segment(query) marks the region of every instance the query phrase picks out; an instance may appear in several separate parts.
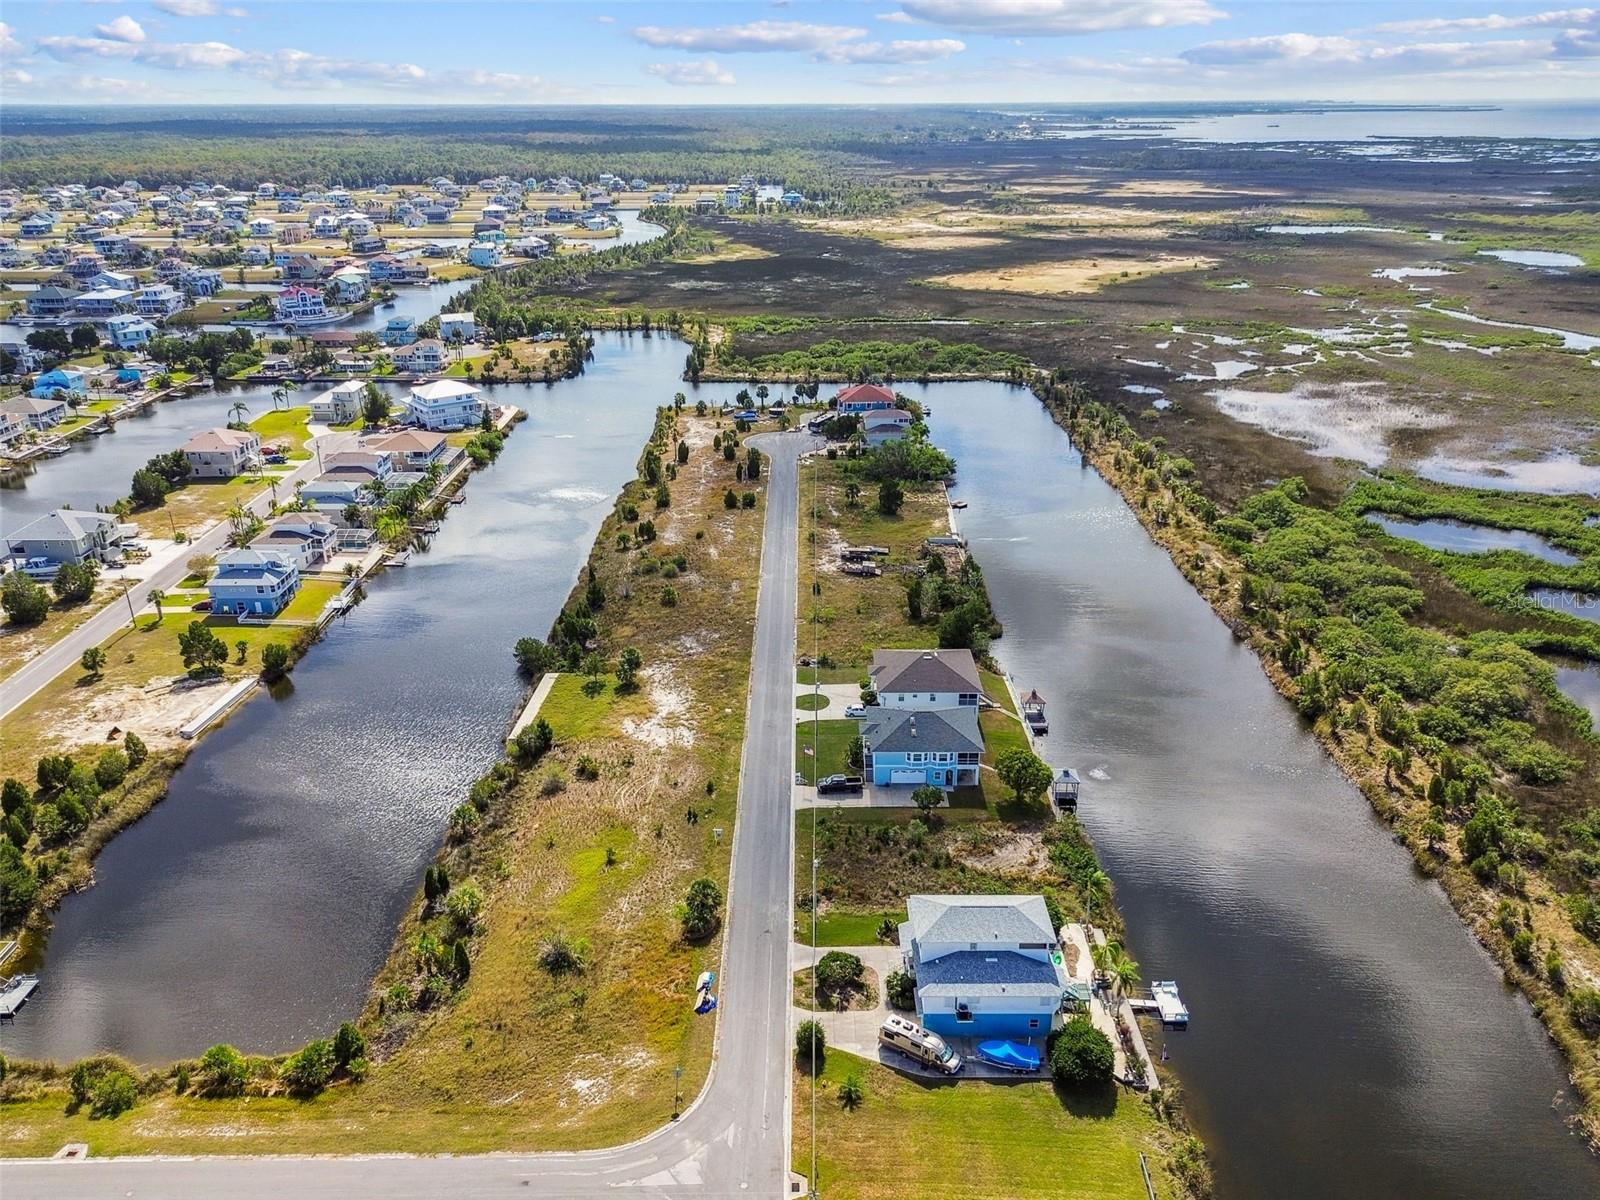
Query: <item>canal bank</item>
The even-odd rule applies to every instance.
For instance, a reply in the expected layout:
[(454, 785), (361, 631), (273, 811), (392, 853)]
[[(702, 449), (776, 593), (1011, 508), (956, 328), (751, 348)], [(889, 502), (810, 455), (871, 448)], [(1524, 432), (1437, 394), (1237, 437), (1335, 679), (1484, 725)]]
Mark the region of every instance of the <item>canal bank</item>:
[(933, 436), (960, 463), (957, 496), (969, 502), (961, 520), (1006, 631), (993, 653), (1023, 688), (1037, 686), (1051, 701), (1052, 729), (1038, 748), (1047, 759), (1084, 775), (1082, 818), (1113, 881), (1135, 953), (1149, 977), (1177, 978), (1195, 1018), (1190, 1032), (1167, 1037), (1168, 1067), (1184, 1082), (1190, 1116), (1207, 1140), (1221, 1197), (1575, 1196), (1600, 1186), (1600, 1167), (1563, 1124), (1564, 1066), (1526, 1002), (1505, 986), (1435, 884), (1426, 881), (1243, 648), (1146, 533), (1116, 491), (1087, 466), (1030, 392), (997, 384), (899, 386), (934, 409)]

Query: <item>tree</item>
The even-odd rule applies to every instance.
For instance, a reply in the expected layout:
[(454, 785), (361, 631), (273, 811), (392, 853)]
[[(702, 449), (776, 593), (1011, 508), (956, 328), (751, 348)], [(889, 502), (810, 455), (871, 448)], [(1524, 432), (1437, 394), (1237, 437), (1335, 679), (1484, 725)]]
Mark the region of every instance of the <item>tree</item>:
[(717, 927), (723, 902), (722, 891), (715, 881), (707, 877), (701, 877), (694, 880), (689, 887), (679, 913), (683, 934), (686, 940), (695, 941), (709, 937)]
[(289, 649), (284, 643), (272, 642), (263, 647), (261, 654), (262, 676), (270, 681), (283, 677), (287, 672), (290, 655)]
[(145, 743), (136, 733), (129, 731), (124, 738), (124, 751), (127, 756), (130, 769), (137, 769), (148, 758), (148, 750)]
[(249, 642), (244, 639), (240, 639), (235, 642), (236, 662), (241, 665), (246, 661), (249, 649)]
[(879, 513), (886, 516), (896, 516), (900, 511), (904, 502), (904, 490), (895, 479), (887, 479), (879, 484), (877, 503)]
[(1111, 1080), (1114, 1064), (1114, 1050), (1108, 1037), (1094, 1026), (1087, 1017), (1080, 1016), (1068, 1021), (1057, 1036), (1050, 1052), (1050, 1064), (1053, 1077), (1061, 1086), (1080, 1090), (1103, 1086)]
[(224, 641), (210, 628), (201, 621), (192, 621), (186, 630), (179, 633), (179, 646), (184, 664), (192, 673), (201, 674), (217, 672), (228, 659), (228, 648)]
[(94, 678), (100, 678), (107, 661), (107, 655), (103, 648), (93, 646), (84, 650), (80, 659), (81, 666)]
[(249, 407), (241, 400), (236, 400), (229, 408), (230, 426), (234, 427), (243, 428), (245, 424), (244, 418), (249, 415)]
[(121, 750), (114, 748), (107, 748), (100, 755), (96, 762), (94, 773), (96, 783), (103, 790), (108, 790), (122, 783), (126, 776), (129, 768), (128, 756)]
[(146, 598), (147, 602), (154, 606), (156, 611), (156, 623), (161, 622), (163, 611), (163, 604), (166, 598), (166, 592), (160, 588), (151, 588), (147, 593)]
[(470, 975), (471, 966), (470, 957), (466, 941), (462, 939), (455, 942), (453, 946), (452, 965), (452, 972), (459, 983), (464, 983)]
[(914, 975), (902, 970), (897, 970), (889, 973), (885, 980), (885, 992), (887, 1000), (892, 1007), (904, 1011), (909, 1011), (915, 1009), (915, 991), (916, 981)]
[(168, 491), (168, 484), (159, 474), (148, 468), (140, 468), (134, 472), (130, 489), (130, 498), (135, 508), (150, 508), (163, 504)]
[(19, 925), (31, 910), (38, 891), (38, 881), (32, 869), (24, 859), (21, 850), (11, 840), (0, 842), (0, 926), (11, 927)]
[(941, 788), (931, 785), (923, 785), (914, 789), (910, 799), (924, 817), (930, 817), (934, 811), (944, 801), (944, 793)]
[(48, 614), (51, 604), (50, 592), (22, 571), (11, 571), (0, 585), (0, 608), (4, 609), (7, 620), (15, 625), (32, 625), (43, 621)]
[(620, 651), (617, 667), (615, 672), (619, 688), (623, 690), (631, 690), (636, 686), (638, 673), (642, 667), (643, 661), (642, 653), (635, 647), (629, 646)]
[(98, 565), (95, 559), (86, 559), (81, 563), (65, 563), (60, 566), (52, 582), (52, 590), (59, 601), (70, 604), (82, 603), (92, 596), (98, 573)]
[(76, 326), (71, 332), (69, 339), (71, 347), (76, 352), (92, 351), (100, 345), (100, 337), (92, 326), (85, 324)]
[(367, 1040), (355, 1025), (348, 1021), (341, 1024), (332, 1041), (332, 1046), (336, 1067), (341, 1070), (349, 1070), (352, 1063), (365, 1058), (367, 1051)]
[(550, 670), (556, 664), (557, 656), (554, 649), (539, 639), (532, 637), (518, 638), (513, 649), (514, 656), (521, 671), (530, 676), (536, 677)]
[(380, 425), (389, 419), (391, 408), (391, 403), (387, 395), (375, 384), (369, 382), (363, 392), (362, 416), (367, 425)]
[(534, 764), (548, 752), (554, 743), (553, 731), (547, 720), (541, 717), (519, 733), (514, 741), (514, 754), (523, 765), (530, 766)]
[(1050, 767), (1030, 751), (1024, 748), (1018, 747), (1002, 752), (996, 763), (996, 772), (1001, 781), (1010, 789), (1019, 802), (1030, 802), (1038, 799), (1050, 784), (1053, 777)]
[(852, 1072), (840, 1085), (838, 1093), (840, 1104), (849, 1111), (855, 1111), (864, 1101), (864, 1085), (859, 1072)]
[(864, 978), (864, 965), (858, 956), (843, 951), (833, 950), (824, 954), (818, 962), (815, 969), (816, 986), (822, 992), (835, 996), (859, 986)]
[(797, 1063), (815, 1072), (820, 1070), (825, 1060), (826, 1048), (826, 1036), (822, 1025), (813, 1018), (800, 1022), (797, 1028), (795, 1042)]

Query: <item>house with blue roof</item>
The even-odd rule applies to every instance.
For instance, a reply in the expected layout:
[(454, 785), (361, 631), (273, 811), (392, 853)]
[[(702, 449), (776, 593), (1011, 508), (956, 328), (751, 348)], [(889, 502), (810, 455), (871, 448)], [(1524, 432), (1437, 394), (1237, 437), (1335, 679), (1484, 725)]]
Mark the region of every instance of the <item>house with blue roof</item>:
[(218, 561), (216, 570), (207, 586), (214, 614), (245, 615), (267, 617), (274, 616), (287, 606), (299, 588), (301, 580), (299, 568), (291, 556), (281, 551), (247, 548), (233, 551)]
[(50, 398), (58, 391), (71, 394), (86, 395), (86, 376), (82, 370), (65, 367), (59, 367), (37, 375), (29, 394), (36, 398)]
[(908, 918), (898, 931), (904, 968), (914, 976), (917, 1019), (927, 1029), (944, 1037), (1002, 1038), (1021, 1039), (1046, 1036), (1060, 1024), (1070, 981), (1042, 895), (914, 895), (907, 899)]

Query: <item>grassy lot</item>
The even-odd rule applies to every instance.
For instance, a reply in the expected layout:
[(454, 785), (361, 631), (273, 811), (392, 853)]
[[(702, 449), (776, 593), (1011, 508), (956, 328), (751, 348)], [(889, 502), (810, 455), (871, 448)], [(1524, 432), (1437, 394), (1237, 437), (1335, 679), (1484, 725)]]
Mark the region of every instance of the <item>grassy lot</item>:
[[(863, 676), (875, 649), (933, 645), (933, 631), (908, 622), (905, 596), (905, 574), (894, 569), (914, 566), (926, 537), (948, 532), (948, 515), (942, 487), (907, 489), (905, 504), (897, 517), (886, 517), (876, 512), (871, 485), (862, 484), (862, 496), (854, 507), (848, 502), (843, 460), (817, 459), (800, 474), (802, 520), (800, 575), (802, 626), (797, 637), (800, 651), (843, 668), (851, 682)], [(836, 550), (843, 545), (879, 545), (890, 549), (883, 576), (868, 579), (839, 573)], [(813, 501), (819, 525), (814, 545), (809, 538)], [(820, 578), (821, 595), (812, 595), (812, 584)]]
[[(64, 1141), (87, 1141), (94, 1153), (473, 1151), (589, 1147), (620, 1143), (667, 1122), (673, 1113), (674, 1067), (683, 1067), (683, 1096), (694, 1097), (709, 1071), (715, 1019), (694, 1017), (689, 1004), (696, 975), (719, 962), (720, 940), (691, 945), (682, 939), (675, 909), (691, 879), (704, 874), (726, 887), (753, 630), (762, 510), (725, 510), (720, 499), (733, 469), (708, 451), (714, 424), (689, 418), (683, 431), (693, 455), (672, 486), (672, 508), (656, 515), (657, 544), (618, 550), (616, 534), (633, 526), (614, 513), (597, 538), (590, 561), (608, 597), (598, 615), (600, 648), (613, 662), (622, 646), (638, 646), (646, 663), (637, 691), (620, 695), (613, 681), (589, 696), (581, 676), (558, 677), (543, 713), (557, 734), (556, 748), (489, 804), (474, 836), (452, 838), (442, 857), (454, 884), (474, 878), (485, 898), (471, 944), (471, 975), (460, 989), (428, 1008), (411, 1000), (420, 978), (413, 946), (422, 929), (443, 935), (450, 918), (411, 908), (362, 1018), (373, 1044), (374, 1065), (364, 1084), (339, 1086), (308, 1103), (267, 1096), (202, 1102), (163, 1090), (117, 1121), (66, 1115), (60, 1090), (7, 1107), (6, 1154), (50, 1153)], [(586, 944), (581, 970), (554, 976), (538, 965), (541, 947), (556, 933)], [(683, 552), (689, 564), (672, 582), (679, 603), (661, 605), (661, 551)], [(582, 777), (579, 760), (593, 760), (599, 778)], [(624, 499), (637, 505), (647, 493), (634, 483)]]
[(906, 920), (906, 913), (903, 907), (897, 910), (887, 909), (852, 911), (833, 909), (818, 917), (814, 942), (808, 913), (797, 913), (795, 939), (800, 944), (822, 946), (860, 946), (871, 945), (879, 941), (878, 930), (886, 919), (898, 925)]
[[(19, 626), (8, 623), (0, 624), (0, 680), (19, 668), (37, 652), (68, 634), (121, 593), (121, 583), (102, 576), (94, 594), (88, 602), (71, 605), (54, 604), (44, 621), (34, 626)], [(136, 605), (143, 605), (143, 589), (135, 588)]]
[(808, 783), (814, 784), (818, 778), (837, 773), (846, 773), (849, 769), (846, 759), (848, 747), (859, 731), (858, 721), (835, 719), (816, 721), (814, 731), (812, 720), (802, 720), (796, 724), (796, 769)]
[(821, 711), (829, 708), (830, 700), (826, 695), (817, 694), (803, 694), (796, 697), (795, 706), (798, 710), (809, 712)]
[[(1046, 1082), (938, 1081), (911, 1079), (885, 1067), (839, 1051), (829, 1051), (817, 1088), (818, 1186), (832, 1200), (894, 1200), (911, 1195), (928, 1200), (965, 1200), (1003, 1196), (1013, 1200), (1146, 1200), (1139, 1153), (1147, 1153), (1160, 1197), (1181, 1194), (1160, 1166), (1172, 1136), (1142, 1100), (1109, 1092), (1104, 1097), (1067, 1099)], [(794, 1073), (794, 1166), (802, 1174), (810, 1171), (810, 1076)], [(838, 1088), (853, 1074), (864, 1088), (864, 1103), (852, 1112), (839, 1103)]]
[(342, 581), (330, 579), (304, 579), (297, 593), (279, 616), (284, 621), (311, 621), (316, 619), (328, 602), (338, 593), (342, 586)]
[(270, 410), (256, 417), (250, 422), (252, 428), (261, 438), (264, 445), (287, 445), (291, 448), (288, 457), (297, 460), (304, 460), (310, 457), (311, 452), (305, 448), (310, 438), (309, 427), (309, 409), (306, 405), (285, 409)]

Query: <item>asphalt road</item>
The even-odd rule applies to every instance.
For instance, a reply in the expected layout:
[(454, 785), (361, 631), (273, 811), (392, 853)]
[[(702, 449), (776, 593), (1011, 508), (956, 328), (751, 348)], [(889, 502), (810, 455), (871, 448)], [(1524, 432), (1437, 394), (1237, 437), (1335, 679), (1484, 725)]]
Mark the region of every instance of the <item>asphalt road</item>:
[[(42, 651), (0, 682), (0, 719), (9, 714), (59, 675), (77, 665), (85, 649), (100, 644), (131, 620), (128, 603), (118, 591), (115, 597), (89, 619)], [(189, 544), (187, 553), (131, 587), (134, 610), (144, 607), (144, 597), (152, 588), (173, 589), (188, 573), (186, 562), (196, 554), (217, 554), (225, 548), (229, 533), (228, 522), (222, 521)], [(278, 480), (278, 495), (291, 499), (297, 483), (317, 476), (317, 460), (315, 455)], [(328, 433), (317, 439), (324, 455), (335, 452), (356, 438), (352, 433)], [(272, 494), (269, 488), (244, 505), (259, 516), (270, 510)], [(113, 589), (118, 589), (118, 577), (113, 571), (101, 574)]]
[(680, 1120), (627, 1146), (583, 1153), (438, 1157), (293, 1158), (92, 1159), (78, 1162), (13, 1162), (0, 1165), (0, 1195), (6, 1200), (201, 1200), (414, 1200), (608, 1196), (620, 1190), (647, 1197), (776, 1197), (788, 1195), (789, 1054), (789, 952), (792, 879), (793, 676), (798, 556), (798, 458), (817, 443), (802, 432), (763, 435), (751, 441), (768, 455), (769, 476), (746, 739), (743, 752), (719, 998), (717, 1049), (710, 1082)]

